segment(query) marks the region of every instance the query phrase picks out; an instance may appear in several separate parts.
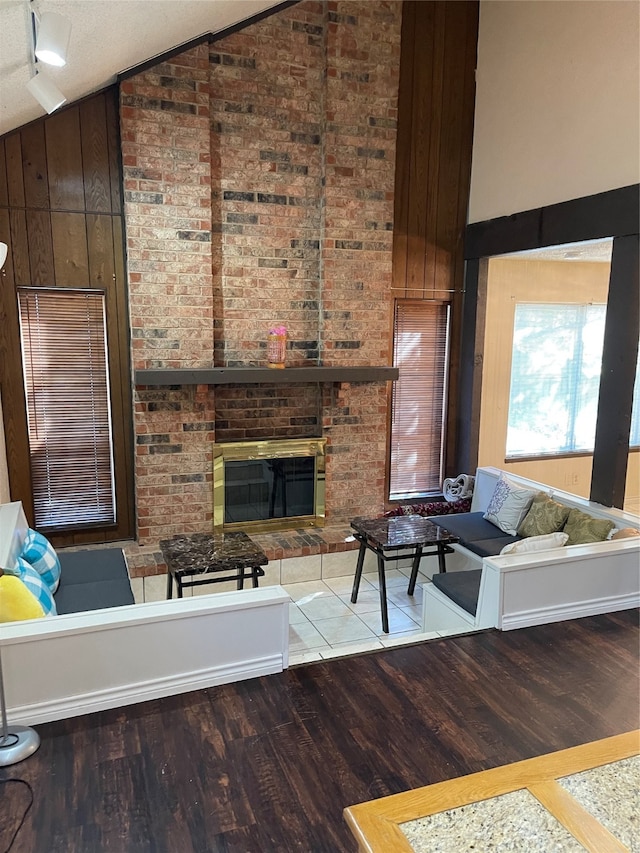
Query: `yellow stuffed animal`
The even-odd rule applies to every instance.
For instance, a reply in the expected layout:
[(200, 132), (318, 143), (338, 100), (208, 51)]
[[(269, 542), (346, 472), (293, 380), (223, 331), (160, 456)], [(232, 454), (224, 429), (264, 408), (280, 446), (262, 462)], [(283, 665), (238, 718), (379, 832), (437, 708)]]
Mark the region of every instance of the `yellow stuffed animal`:
[(5, 573), (0, 568), (0, 623), (44, 617), (44, 611), (41, 605), (33, 594), (19, 578)]

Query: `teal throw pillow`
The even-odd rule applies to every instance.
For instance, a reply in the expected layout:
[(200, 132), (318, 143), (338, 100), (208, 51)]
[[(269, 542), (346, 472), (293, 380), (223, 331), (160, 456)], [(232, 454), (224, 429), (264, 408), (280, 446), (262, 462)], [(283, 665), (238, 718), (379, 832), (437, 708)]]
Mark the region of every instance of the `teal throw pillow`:
[(36, 598), (41, 605), (45, 616), (52, 615), (57, 615), (56, 607), (52, 592), (47, 584), (36, 570), (25, 560), (21, 556), (18, 559), (18, 576), (29, 590)]
[(20, 556), (30, 564), (40, 575), (49, 588), (52, 594), (56, 592), (59, 583), (61, 571), (60, 562), (55, 550), (49, 541), (41, 534), (29, 527)]

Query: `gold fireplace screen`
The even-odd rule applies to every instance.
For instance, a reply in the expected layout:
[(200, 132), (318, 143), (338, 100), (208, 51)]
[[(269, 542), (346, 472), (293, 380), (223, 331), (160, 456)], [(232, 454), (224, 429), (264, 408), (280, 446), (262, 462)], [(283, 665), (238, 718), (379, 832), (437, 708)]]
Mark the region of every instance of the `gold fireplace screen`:
[(243, 530), (247, 533), (323, 526), (325, 514), (325, 439), (276, 439), (215, 444), (213, 450), (213, 521), (215, 530)]

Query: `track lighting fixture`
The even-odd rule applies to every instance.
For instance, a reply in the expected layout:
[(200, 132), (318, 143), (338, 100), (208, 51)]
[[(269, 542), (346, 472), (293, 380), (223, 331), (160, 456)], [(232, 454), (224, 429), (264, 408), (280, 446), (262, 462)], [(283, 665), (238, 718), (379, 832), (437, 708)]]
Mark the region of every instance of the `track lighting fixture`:
[(35, 46), (35, 56), (40, 61), (60, 68), (66, 64), (66, 60), (71, 31), (71, 24), (68, 19), (54, 12), (44, 12), (39, 19), (37, 29), (37, 36)]
[(40, 63), (61, 67), (65, 65), (71, 30), (71, 24), (68, 19), (54, 12), (45, 12), (40, 15), (36, 12), (34, 0), (28, 0), (31, 14), (32, 48), (32, 64), (35, 72), (25, 87), (49, 114), (53, 112), (66, 102), (66, 97), (49, 77), (40, 70)]
[(66, 102), (67, 99), (54, 83), (42, 72), (36, 70), (36, 74), (29, 81), (26, 85), (27, 89), (46, 111), (49, 115)]

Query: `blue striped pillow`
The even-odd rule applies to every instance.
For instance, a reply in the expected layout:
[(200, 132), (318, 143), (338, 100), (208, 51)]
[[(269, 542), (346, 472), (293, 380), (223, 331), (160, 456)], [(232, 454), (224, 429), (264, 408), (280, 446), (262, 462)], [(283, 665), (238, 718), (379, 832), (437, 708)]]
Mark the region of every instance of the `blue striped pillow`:
[(52, 615), (57, 615), (56, 605), (51, 590), (43, 578), (33, 566), (21, 557), (18, 557), (18, 576), (29, 590), (36, 598), (41, 605), (45, 616)]
[(49, 588), (52, 594), (56, 592), (59, 583), (61, 570), (59, 559), (53, 547), (45, 537), (30, 527), (27, 532), (20, 556), (30, 564), (40, 575)]

